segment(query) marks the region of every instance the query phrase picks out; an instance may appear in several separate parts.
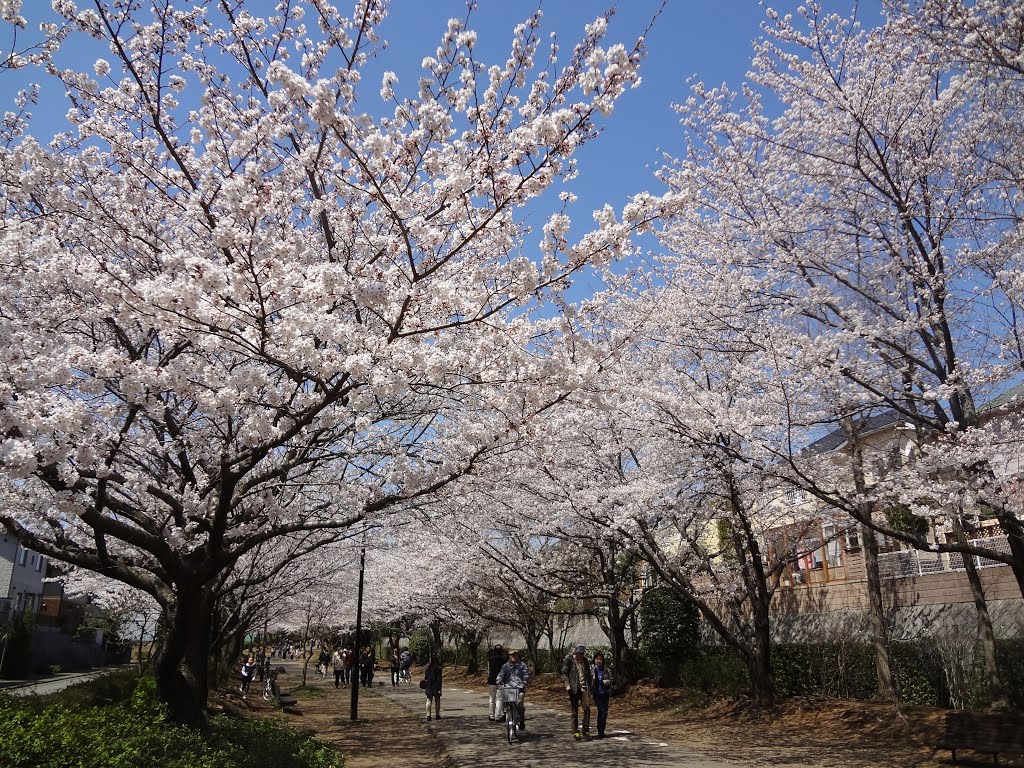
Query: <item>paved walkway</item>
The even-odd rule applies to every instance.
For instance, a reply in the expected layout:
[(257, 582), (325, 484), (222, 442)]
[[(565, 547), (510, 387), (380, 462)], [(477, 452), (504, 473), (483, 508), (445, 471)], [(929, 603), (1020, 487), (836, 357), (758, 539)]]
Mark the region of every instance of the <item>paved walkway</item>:
[[(451, 760), (451, 768), (554, 768), (736, 768), (739, 766), (614, 727), (614, 709), (611, 714), (606, 739), (577, 742), (571, 737), (569, 708), (558, 712), (531, 704), (527, 693), (527, 730), (520, 733), (520, 740), (509, 746), (503, 722), (492, 722), (487, 719), (487, 694), (445, 686), (441, 700), (442, 718), (429, 723), (428, 727), (441, 743)], [(411, 711), (421, 720), (425, 720), (425, 695), (416, 685), (405, 685), (397, 687), (372, 688), (373, 694), (390, 698)], [(593, 712), (592, 729), (596, 731), (596, 711)]]
[(13, 696), (24, 696), (36, 694), (42, 695), (57, 692), (69, 686), (101, 675), (115, 669), (120, 669), (124, 667), (115, 666), (90, 670), (82, 672), (70, 672), (39, 678), (16, 680), (0, 680), (0, 691)]

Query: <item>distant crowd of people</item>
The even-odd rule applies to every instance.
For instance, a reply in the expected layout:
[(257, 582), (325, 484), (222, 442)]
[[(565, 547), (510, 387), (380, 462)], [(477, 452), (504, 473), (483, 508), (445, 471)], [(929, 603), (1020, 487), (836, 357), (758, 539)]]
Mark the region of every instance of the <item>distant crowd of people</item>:
[[(564, 658), (559, 672), (568, 697), (572, 735), (575, 740), (591, 739), (591, 709), (597, 709), (596, 738), (605, 739), (612, 684), (611, 674), (606, 666), (604, 654), (598, 651), (588, 658), (585, 646), (580, 643)], [(520, 729), (526, 729), (525, 696), (531, 673), (516, 649), (505, 650), (501, 644), (495, 644), (487, 653), (488, 717), (489, 721), (503, 721), (504, 707), (500, 693), (503, 688), (516, 689), (515, 713)], [(317, 672), (325, 677), (333, 670), (335, 688), (346, 688), (351, 685), (372, 686), (377, 664), (374, 649), (366, 645), (358, 655), (352, 648), (341, 646), (330, 649), (325, 646), (320, 649), (317, 666)], [(440, 657), (432, 655), (419, 685), (426, 695), (426, 720), (441, 719), (441, 703), (443, 670)], [(271, 655), (264, 655), (259, 660), (254, 656), (245, 657), (241, 670), (241, 692), (245, 698), (257, 673), (261, 680), (270, 673)], [(411, 680), (412, 655), (408, 649), (393, 648), (389, 658), (391, 685), (398, 687), (403, 680)], [(296, 646), (284, 644), (272, 647), (273, 654), (285, 659), (295, 658)]]

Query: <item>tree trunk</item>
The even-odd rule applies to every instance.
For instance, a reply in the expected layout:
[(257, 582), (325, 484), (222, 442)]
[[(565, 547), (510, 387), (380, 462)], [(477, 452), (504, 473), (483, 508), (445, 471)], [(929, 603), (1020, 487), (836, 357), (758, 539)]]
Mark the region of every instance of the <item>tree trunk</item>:
[(741, 494), (731, 473), (729, 479), (730, 497), (735, 519), (731, 526), (733, 545), (737, 561), (743, 564), (743, 581), (750, 607), (753, 632), (751, 647), (752, 652), (748, 665), (753, 700), (758, 707), (769, 707), (775, 703), (775, 692), (771, 677), (771, 664), (770, 611), (771, 593), (757, 534), (745, 509)]
[(441, 660), (442, 656), (443, 643), (440, 620), (435, 620), (429, 623), (432, 639), (432, 655), (436, 655), (439, 661)]
[(480, 646), (482, 642), (482, 638), (478, 636), (471, 639), (468, 638), (466, 643), (469, 655), (466, 672), (471, 675), (479, 674), (480, 668), (478, 656)]
[(770, 656), (758, 647), (755, 652), (745, 659), (751, 686), (751, 697), (755, 706), (759, 708), (768, 708), (775, 702), (775, 690), (771, 679)]
[[(996, 654), (994, 632), (984, 593), (973, 556), (964, 554), (963, 559), (966, 572), (977, 614), (979, 634), (984, 656), (990, 703), (994, 709), (1006, 709), (1010, 705), (1001, 681)], [(954, 536), (958, 544), (968, 545), (959, 516), (952, 519)]]
[(159, 700), (166, 704), (168, 717), (173, 724), (198, 725), (205, 721), (208, 690), (208, 667), (213, 600), (207, 589), (201, 587), (190, 589), (179, 585), (174, 613), (166, 617), (166, 630), (159, 659), (155, 667), (157, 694)]
[[(767, 579), (763, 568), (759, 549), (754, 545), (746, 569), (751, 572), (746, 584), (751, 613), (753, 636), (750, 644), (752, 653), (748, 661), (748, 670), (750, 675), (752, 699), (757, 707), (770, 707), (776, 702), (776, 695), (771, 676), (770, 593), (767, 587)], [(748, 526), (747, 534), (753, 536)]]
[[(530, 624), (525, 625), (523, 634), (526, 645), (527, 659), (533, 667), (535, 673), (539, 673), (539, 646), (542, 635), (542, 631), (538, 629), (536, 625)], [(553, 667), (557, 664), (556, 660), (551, 660)]]
[(618, 687), (633, 682), (633, 675), (626, 635), (628, 620), (623, 614), (619, 600), (613, 597), (608, 599), (608, 608), (606, 622), (605, 633), (608, 638), (614, 667), (614, 675), (613, 680)]
[(1012, 557), (1011, 568), (1022, 596), (1024, 596), (1024, 525), (1014, 512), (1004, 507), (996, 509), (996, 517), (1001, 527), (1006, 534)]
[[(884, 616), (884, 607), (881, 590), (881, 581), (878, 569), (878, 545), (874, 530), (869, 527), (872, 516), (872, 506), (868, 503), (857, 503), (855, 516), (859, 522), (865, 563), (869, 609), (869, 624), (871, 631), (871, 642), (875, 651), (878, 686), (877, 693), (879, 698), (891, 700), (898, 709), (900, 705), (900, 695), (898, 683), (894, 673), (887, 629)], [(856, 491), (861, 498), (867, 496), (867, 481), (865, 476), (863, 451), (853, 420), (848, 418), (843, 425), (852, 450), (851, 467)]]
[(864, 552), (869, 604), (869, 623), (871, 630), (871, 642), (875, 651), (878, 682), (877, 694), (879, 698), (891, 700), (898, 708), (900, 701), (900, 697), (898, 683), (893, 672), (893, 666), (890, 652), (888, 632), (884, 617), (884, 609), (881, 591), (881, 581), (878, 569), (878, 546), (874, 531), (862, 522), (860, 532)]

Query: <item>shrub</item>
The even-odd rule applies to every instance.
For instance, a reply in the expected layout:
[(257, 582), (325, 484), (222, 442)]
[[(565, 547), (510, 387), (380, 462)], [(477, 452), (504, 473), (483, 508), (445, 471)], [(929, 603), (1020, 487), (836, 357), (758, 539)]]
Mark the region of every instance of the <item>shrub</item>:
[(832, 696), (842, 698), (871, 698), (877, 687), (873, 650), (865, 644), (833, 642), (814, 644), (792, 643), (772, 645), (772, 676), (776, 691), (782, 697), (810, 694)]
[(742, 661), (731, 649), (717, 646), (701, 646), (697, 652), (682, 664), (678, 673), (680, 683), (683, 687), (693, 689), (706, 694), (725, 696), (737, 696), (749, 688), (749, 674)]
[(908, 642), (892, 642), (891, 649), (894, 671), (899, 684), (902, 699), (905, 703), (934, 706), (948, 705), (949, 697), (941, 662), (927, 642), (912, 641)]
[(409, 649), (416, 663), (421, 664), (425, 664), (429, 661), (432, 642), (430, 631), (425, 628), (421, 628), (411, 631), (409, 638)]
[[(872, 699), (877, 693), (877, 676), (874, 650), (870, 644), (850, 641), (836, 641), (825, 643), (800, 643), (772, 644), (772, 680), (779, 696), (819, 695), (837, 698)], [(932, 637), (918, 640), (893, 642), (891, 646), (894, 668), (904, 703), (948, 707), (958, 703), (973, 708), (983, 708), (990, 704), (980, 647), (976, 647), (963, 675), (957, 682), (958, 690), (952, 691), (947, 660)], [(729, 649), (722, 647), (703, 647), (698, 656), (680, 664), (679, 679), (683, 686), (708, 694), (723, 696), (737, 696), (749, 687), (747, 670), (738, 657)], [(996, 642), (1000, 674), (1012, 707), (1024, 710), (1024, 640), (1001, 640)]]
[(639, 644), (645, 651), (652, 666), (655, 677), (661, 685), (675, 683), (682, 663), (692, 656), (698, 645), (698, 614), (696, 608), (669, 589), (661, 587), (645, 591), (639, 610)]
[(32, 645), (31, 641), (33, 624), (31, 611), (23, 611), (20, 616), (16, 616), (6, 634), (6, 651), (3, 658), (3, 667), (0, 671), (0, 676), (16, 679), (29, 676), (31, 672), (32, 654)]
[[(71, 705), (52, 696), (29, 702), (0, 696), (0, 750), (5, 768), (271, 768), (285, 764), (293, 768), (337, 768), (343, 764), (340, 754), (275, 721), (216, 716), (202, 730), (168, 724), (155, 697), (155, 682), (146, 676), (119, 702), (99, 705)], [(99, 694), (77, 693), (77, 701), (102, 699)], [(116, 685), (107, 690), (124, 692), (123, 686)]]

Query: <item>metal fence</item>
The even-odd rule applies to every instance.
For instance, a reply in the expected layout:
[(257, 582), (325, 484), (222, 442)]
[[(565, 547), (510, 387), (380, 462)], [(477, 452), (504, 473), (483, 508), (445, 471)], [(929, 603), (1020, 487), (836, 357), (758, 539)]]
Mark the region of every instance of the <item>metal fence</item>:
[[(965, 570), (963, 555), (959, 553), (934, 553), (913, 549), (878, 554), (879, 575), (884, 578), (896, 578), (918, 576), (927, 574)], [(1009, 555), (1010, 549), (1007, 536), (1000, 535), (970, 540), (971, 545)], [(1005, 563), (972, 555), (976, 569), (1001, 566)]]

